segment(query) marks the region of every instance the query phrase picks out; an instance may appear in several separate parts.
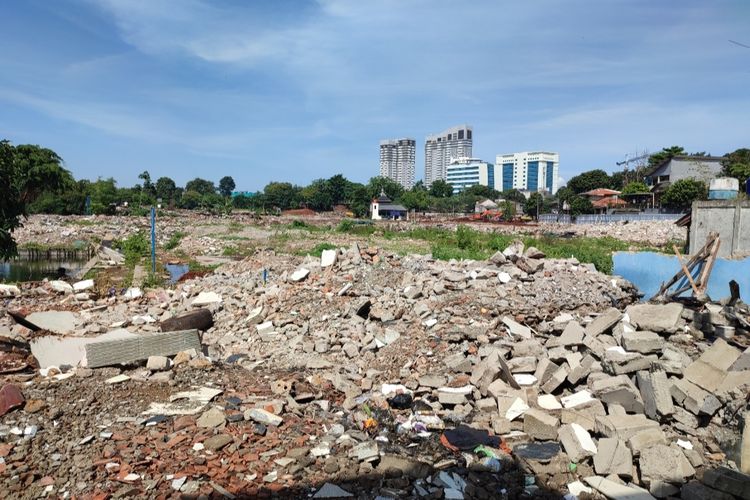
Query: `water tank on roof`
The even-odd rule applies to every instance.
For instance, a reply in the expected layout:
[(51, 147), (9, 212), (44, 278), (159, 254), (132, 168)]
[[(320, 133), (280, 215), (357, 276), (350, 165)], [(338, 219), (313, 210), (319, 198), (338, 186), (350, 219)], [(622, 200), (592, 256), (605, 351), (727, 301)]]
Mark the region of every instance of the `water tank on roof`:
[(736, 199), (739, 191), (739, 182), (736, 178), (726, 177), (712, 179), (710, 182), (708, 198), (713, 200), (718, 199)]

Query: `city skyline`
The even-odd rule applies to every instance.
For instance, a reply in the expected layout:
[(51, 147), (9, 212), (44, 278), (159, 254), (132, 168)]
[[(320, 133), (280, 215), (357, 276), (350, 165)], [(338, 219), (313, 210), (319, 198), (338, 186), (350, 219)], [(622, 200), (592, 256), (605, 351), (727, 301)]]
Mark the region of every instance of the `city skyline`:
[[(16, 144), (38, 144), (56, 151), (77, 178), (114, 177), (122, 187), (139, 183), (138, 175), (147, 169), (153, 177), (169, 176), (182, 186), (196, 176), (216, 181), (226, 174), (234, 178), (240, 190), (256, 191), (272, 180), (302, 185), (340, 173), (360, 183), (377, 174), (372, 145), (389, 136), (422, 138), (452, 124), (470, 123), (479, 135), (470, 155), (490, 161), (503, 151), (557, 151), (564, 159), (559, 173), (565, 180), (582, 171), (600, 168), (612, 173), (628, 153), (679, 145), (690, 152), (705, 151), (718, 156), (747, 145), (746, 120), (749, 49), (746, 31), (750, 3), (737, 0), (602, 3), (587, 0), (523, 2), (474, 1), (458, 9), (449, 2), (351, 2), (340, 0), (272, 3), (200, 0), (135, 2), (122, 0), (10, 1), (4, 6), (0, 82), (0, 137)], [(425, 151), (417, 145), (415, 180), (424, 176)], [(446, 44), (445, 33), (482, 33)], [(540, 21), (552, 19), (544, 30), (538, 30)]]

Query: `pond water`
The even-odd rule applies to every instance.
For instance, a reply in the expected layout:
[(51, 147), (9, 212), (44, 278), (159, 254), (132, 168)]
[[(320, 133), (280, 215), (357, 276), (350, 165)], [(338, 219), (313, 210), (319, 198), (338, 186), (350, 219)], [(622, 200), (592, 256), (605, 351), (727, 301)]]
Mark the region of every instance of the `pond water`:
[(173, 284), (177, 282), (181, 277), (189, 271), (189, 264), (166, 264), (165, 268), (168, 272), (170, 276), (169, 283)]
[(0, 282), (9, 282), (40, 281), (46, 278), (51, 279), (56, 279), (65, 276), (72, 276), (82, 269), (86, 261), (34, 260), (27, 260), (17, 259), (9, 261), (0, 262)]
[[(615, 252), (613, 256), (614, 270), (613, 274), (621, 276), (636, 285), (644, 295), (643, 300), (647, 300), (657, 293), (662, 283), (672, 278), (680, 269), (680, 264), (676, 256), (649, 252)], [(707, 293), (714, 301), (730, 296), (728, 282), (733, 279), (738, 282), (743, 297), (750, 293), (750, 258), (743, 259), (716, 259), (708, 284)], [(683, 295), (691, 295), (690, 290)], [(675, 285), (672, 289), (679, 288)]]

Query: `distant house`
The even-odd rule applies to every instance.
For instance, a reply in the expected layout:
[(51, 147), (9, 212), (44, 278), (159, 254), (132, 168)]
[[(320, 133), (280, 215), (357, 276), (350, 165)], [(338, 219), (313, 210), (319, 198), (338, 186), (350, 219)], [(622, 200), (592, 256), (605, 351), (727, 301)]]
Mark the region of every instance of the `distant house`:
[(589, 199), (597, 212), (605, 212), (613, 208), (621, 208), (627, 205), (627, 202), (619, 198), (622, 192), (619, 191), (605, 188), (599, 188), (586, 192), (580, 194)]
[(695, 156), (690, 156), (680, 155), (668, 159), (657, 165), (647, 172), (645, 176), (646, 183), (657, 198), (668, 189), (671, 184), (679, 180), (686, 179), (692, 179), (702, 181), (707, 185), (713, 179), (721, 175), (723, 157)]
[(480, 202), (475, 203), (475, 213), (482, 213), (488, 210), (497, 210), (499, 204), (489, 199), (485, 200)]
[(370, 209), (371, 213), (371, 220), (378, 220), (385, 219), (390, 220), (407, 220), (408, 210), (401, 205), (395, 204), (382, 191), (381, 194), (378, 198), (372, 200)]

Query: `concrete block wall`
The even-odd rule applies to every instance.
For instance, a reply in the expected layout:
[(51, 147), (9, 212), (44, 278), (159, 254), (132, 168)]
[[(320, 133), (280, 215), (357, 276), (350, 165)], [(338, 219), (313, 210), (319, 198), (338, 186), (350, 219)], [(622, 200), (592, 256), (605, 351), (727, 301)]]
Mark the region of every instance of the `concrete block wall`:
[(689, 240), (689, 253), (694, 255), (705, 243), (709, 232), (718, 232), (721, 240), (718, 256), (723, 258), (742, 257), (750, 256), (750, 200), (738, 200), (719, 200), (697, 201), (693, 203), (692, 210)]

